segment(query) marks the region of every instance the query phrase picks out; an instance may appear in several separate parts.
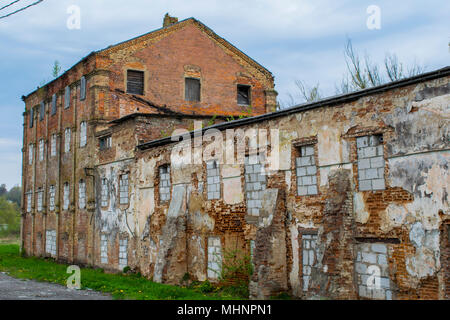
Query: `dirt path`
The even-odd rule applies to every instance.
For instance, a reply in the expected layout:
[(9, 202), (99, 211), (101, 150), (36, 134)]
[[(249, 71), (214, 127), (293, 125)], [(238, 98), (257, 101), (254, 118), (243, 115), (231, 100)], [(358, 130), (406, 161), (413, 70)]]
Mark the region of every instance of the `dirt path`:
[(13, 278), (2, 272), (0, 272), (0, 300), (112, 300), (110, 296), (98, 292), (87, 290), (71, 290), (61, 285), (43, 282), (39, 282), (32, 280), (19, 279)]

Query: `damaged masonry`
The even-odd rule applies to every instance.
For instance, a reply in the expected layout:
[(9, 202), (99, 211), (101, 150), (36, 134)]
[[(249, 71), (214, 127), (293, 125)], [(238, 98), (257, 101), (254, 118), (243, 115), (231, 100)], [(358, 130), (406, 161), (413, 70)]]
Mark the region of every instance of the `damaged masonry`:
[[(28, 255), (52, 257), (60, 261), (93, 266), (117, 273), (127, 266), (156, 282), (181, 284), (186, 275), (193, 280), (219, 282), (227, 250), (238, 250), (251, 257), (253, 272), (248, 280), (251, 299), (266, 299), (284, 292), (303, 299), (450, 299), (449, 241), (449, 150), (450, 71), (449, 67), (392, 83), (275, 112), (276, 94), (271, 73), (195, 19), (179, 20), (170, 17), (161, 29), (91, 54), (54, 81), (25, 97), (23, 163), (22, 247)], [(239, 115), (251, 105), (252, 117), (226, 122), (226, 117)], [(228, 152), (231, 147), (234, 164), (227, 160), (226, 153), (210, 147), (214, 142)], [(189, 162), (178, 161), (180, 146), (189, 151)], [(175, 130), (183, 132), (183, 141), (170, 137)], [(188, 49), (179, 48), (180, 39), (189, 39)], [(214, 128), (214, 140), (204, 134)], [(263, 134), (252, 140), (250, 131)], [(192, 45), (199, 51), (191, 54)], [(224, 65), (215, 65), (218, 58)]]

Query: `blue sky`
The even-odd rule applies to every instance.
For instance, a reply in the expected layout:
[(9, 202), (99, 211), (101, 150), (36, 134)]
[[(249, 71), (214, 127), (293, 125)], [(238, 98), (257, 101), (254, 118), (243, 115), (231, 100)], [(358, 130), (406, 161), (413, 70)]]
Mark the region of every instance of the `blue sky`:
[[(333, 95), (335, 86), (340, 81), (345, 70), (343, 51), (346, 38), (351, 37), (355, 48), (362, 53), (368, 53), (374, 62), (382, 63), (386, 51), (396, 53), (405, 64), (417, 63), (425, 66), (428, 71), (449, 65), (450, 56), (448, 44), (450, 40), (450, 1), (443, 0), (413, 1), (341, 0), (236, 0), (219, 1), (181, 0), (45, 0), (38, 5), (0, 21), (0, 183), (6, 183), (8, 188), (21, 182), (21, 154), (24, 105), (20, 96), (31, 93), (41, 82), (51, 80), (51, 67), (55, 59), (59, 61), (64, 71), (91, 52), (161, 27), (163, 15), (167, 12), (181, 20), (190, 17), (197, 18), (271, 71), (275, 76), (275, 81), (280, 100), (286, 101), (289, 93), (296, 95), (294, 80), (302, 80), (312, 85), (319, 82), (324, 95)], [(366, 23), (369, 16), (366, 11), (370, 5), (377, 5), (381, 11), (381, 29), (368, 30)], [(67, 11), (72, 4), (80, 7), (81, 29), (67, 29), (67, 21), (70, 15)], [(2, 16), (36, 0), (22, 0), (12, 6), (0, 11)], [(12, 2), (12, 0), (0, 0), (0, 8)]]

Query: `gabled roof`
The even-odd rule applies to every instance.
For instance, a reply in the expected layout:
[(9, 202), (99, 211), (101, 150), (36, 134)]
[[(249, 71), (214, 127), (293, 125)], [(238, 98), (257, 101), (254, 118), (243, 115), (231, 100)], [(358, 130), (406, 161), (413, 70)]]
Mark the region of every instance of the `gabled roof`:
[[(182, 28), (187, 25), (190, 24), (194, 25), (204, 32), (213, 40), (234, 54), (253, 67), (261, 72), (267, 77), (274, 78), (271, 72), (263, 66), (240, 50), (228, 41), (218, 35), (211, 29), (195, 18), (191, 17), (173, 24), (167, 27), (163, 27), (125, 41), (120, 42), (97, 51), (93, 51), (76, 63), (57, 78), (53, 79), (41, 87), (44, 87), (58, 80), (82, 62), (97, 55), (106, 55), (120, 50), (129, 46), (161, 37), (165, 34), (170, 33)], [(24, 100), (40, 88), (21, 98)]]

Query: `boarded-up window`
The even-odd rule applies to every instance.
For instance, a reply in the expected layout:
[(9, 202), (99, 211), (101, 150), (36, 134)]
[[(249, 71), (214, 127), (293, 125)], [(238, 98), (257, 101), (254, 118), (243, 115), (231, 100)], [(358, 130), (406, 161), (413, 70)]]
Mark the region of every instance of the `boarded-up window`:
[(56, 113), (56, 102), (57, 98), (56, 94), (53, 94), (51, 104), (51, 115), (55, 115)]
[(45, 113), (45, 104), (43, 100), (40, 104), (39, 119), (41, 121), (45, 120), (44, 119)]
[(55, 186), (53, 185), (52, 184), (49, 188), (49, 209), (50, 211), (54, 211), (55, 209)]
[(64, 100), (65, 98), (64, 104), (64, 108), (69, 108), (70, 106), (70, 88), (68, 85), (65, 89), (65, 95)]
[(199, 79), (191, 78), (185, 78), (185, 100), (188, 101), (200, 101), (200, 81)]
[(84, 209), (86, 206), (86, 185), (84, 181), (85, 180), (80, 180), (79, 183), (79, 207), (80, 209)]
[(68, 210), (69, 208), (69, 201), (70, 189), (69, 184), (67, 181), (65, 184), (64, 182), (63, 195), (63, 210)]
[(51, 137), (51, 147), (50, 145), (51, 151), (51, 157), (56, 156), (56, 150), (57, 146), (56, 142), (57, 138), (56, 134), (53, 134)]
[(70, 128), (66, 128), (65, 131), (65, 137), (64, 146), (64, 150), (66, 153), (70, 151), (71, 135), (71, 130)]
[(128, 179), (128, 174), (124, 174), (120, 176), (119, 183), (119, 198), (120, 204), (128, 204), (128, 184), (129, 186)]
[(144, 94), (144, 72), (142, 71), (128, 70), (127, 73), (127, 93), (142, 95)]
[(28, 213), (31, 212), (32, 206), (32, 194), (30, 190), (27, 194), (27, 211)]
[(86, 146), (87, 140), (87, 124), (84, 120), (80, 125), (80, 147), (82, 147)]
[(106, 207), (108, 204), (108, 183), (106, 178), (103, 178), (101, 181), (101, 205), (102, 207)]
[(28, 155), (28, 162), (30, 166), (33, 162), (34, 152), (34, 146), (33, 144), (29, 144)]
[(43, 208), (43, 199), (44, 193), (42, 188), (40, 188), (38, 189), (37, 198), (37, 208), (38, 212), (42, 212)]
[(103, 150), (111, 148), (112, 143), (112, 139), (111, 136), (100, 137), (99, 142), (100, 150)]
[(86, 97), (86, 80), (85, 76), (83, 76), (81, 77), (80, 92), (80, 100), (84, 100)]
[(250, 86), (244, 85), (237, 85), (237, 101), (239, 105), (250, 105)]
[(31, 128), (33, 127), (34, 115), (34, 109), (32, 108), (30, 109), (29, 118), (29, 127)]
[(40, 139), (39, 144), (39, 161), (43, 161), (44, 159), (44, 157), (45, 143), (43, 139)]

